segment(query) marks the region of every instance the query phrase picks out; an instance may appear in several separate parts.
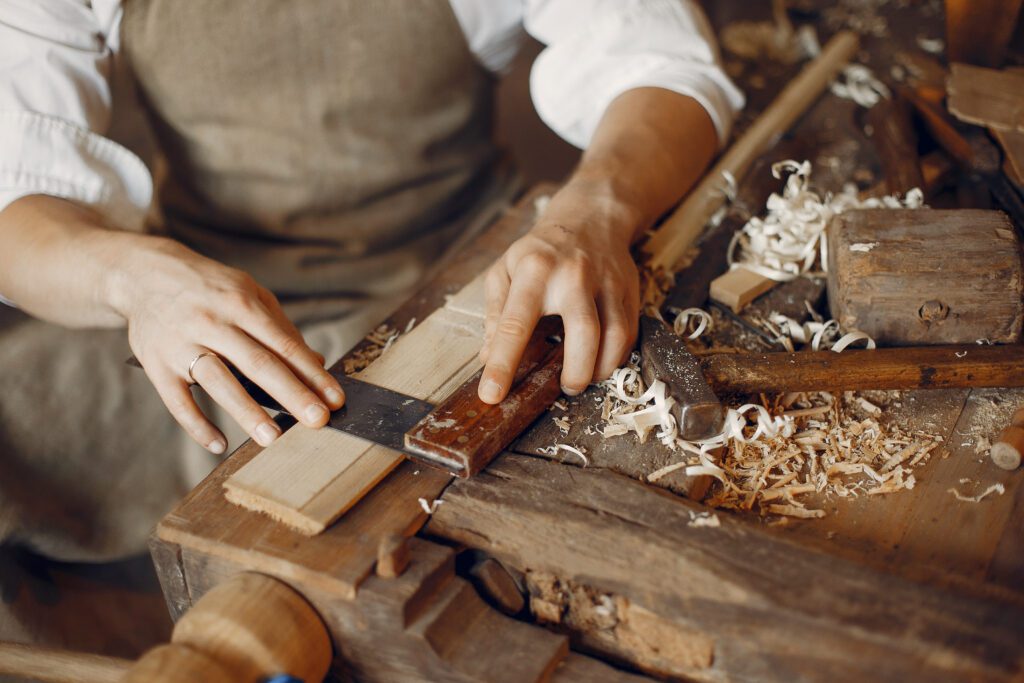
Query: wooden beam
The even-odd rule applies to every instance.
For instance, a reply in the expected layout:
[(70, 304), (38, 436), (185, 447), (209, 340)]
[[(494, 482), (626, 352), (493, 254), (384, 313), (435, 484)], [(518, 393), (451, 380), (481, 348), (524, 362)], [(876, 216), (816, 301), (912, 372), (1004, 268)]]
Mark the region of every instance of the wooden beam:
[(694, 515), (708, 509), (608, 471), (569, 466), (525, 456), (505, 454), (480, 476), (452, 484), (428, 527), (429, 533), (488, 552), (526, 574), (533, 608), (551, 616), (584, 647), (603, 652), (661, 677), (699, 681), (748, 680), (773, 681), (818, 680), (825, 671), (830, 681), (1010, 681), (1021, 672), (1020, 634), (1024, 628), (1022, 601), (963, 594), (897, 578), (806, 547), (718, 511), (718, 525), (690, 525)]
[(699, 359), (706, 379), (716, 391), (724, 393), (794, 392), (843, 390), (928, 389), (977, 387), (1024, 387), (1024, 344), (986, 345), (965, 345), (857, 350), (784, 353), (723, 353), (704, 356)]
[(807, 65), (750, 127), (721, 157), (700, 183), (695, 186), (683, 202), (662, 224), (642, 248), (649, 257), (651, 267), (672, 272), (689, 247), (704, 229), (711, 216), (723, 205), (725, 198), (722, 192), (723, 174), (730, 173), (738, 182), (742, 180), (753, 161), (790, 128), (818, 98), (836, 75), (855, 54), (859, 46), (859, 38), (851, 32), (841, 32), (832, 38), (817, 58)]

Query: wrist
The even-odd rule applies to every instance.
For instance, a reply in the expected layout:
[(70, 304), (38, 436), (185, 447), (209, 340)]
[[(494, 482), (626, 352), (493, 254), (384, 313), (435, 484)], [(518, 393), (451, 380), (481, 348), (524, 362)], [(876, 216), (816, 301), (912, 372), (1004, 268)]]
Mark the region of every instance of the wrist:
[(583, 225), (587, 231), (610, 243), (621, 243), (627, 248), (648, 224), (648, 219), (628, 190), (612, 177), (577, 173), (553, 196), (544, 216), (545, 221)]
[(178, 244), (170, 239), (142, 234), (107, 230), (95, 246), (98, 250), (98, 260), (102, 265), (102, 274), (97, 293), (100, 304), (127, 322), (131, 317), (146, 272), (153, 272), (158, 266), (157, 260), (169, 257)]

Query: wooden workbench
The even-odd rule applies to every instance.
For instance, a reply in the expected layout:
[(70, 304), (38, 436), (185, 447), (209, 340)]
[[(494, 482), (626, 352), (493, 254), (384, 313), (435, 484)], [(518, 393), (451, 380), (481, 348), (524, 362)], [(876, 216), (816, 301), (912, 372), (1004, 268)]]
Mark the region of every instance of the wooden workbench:
[[(943, 446), (916, 474), (917, 487), (891, 495), (825, 500), (826, 518), (777, 524), (756, 514), (720, 513), (721, 529), (691, 528), (686, 521), (700, 508), (674, 493), (672, 477), (647, 485), (642, 477), (679, 458), (656, 444), (638, 445), (632, 435), (607, 441), (588, 468), (526, 455), (551, 432), (547, 416), (478, 478), (449, 484), (449, 476), (405, 462), (325, 533), (310, 538), (225, 501), (222, 482), (260, 451), (252, 441), (242, 446), (160, 523), (151, 546), (172, 615), (178, 616), (208, 589), (236, 571), (255, 570), (279, 577), (295, 587), (317, 607), (335, 638), (338, 680), (534, 680), (550, 674), (555, 681), (631, 680), (619, 667), (662, 677), (704, 680), (908, 680), (928, 671), (931, 680), (961, 680), (967, 670), (948, 664), (962, 657), (983, 680), (1008, 680), (1021, 672), (1024, 583), (1024, 490), (1021, 472), (1004, 472), (974, 451), (980, 437), (993, 438), (1024, 399), (1022, 390), (936, 390), (885, 397), (890, 419), (943, 436)], [(835, 188), (855, 176), (867, 187), (878, 177), (878, 159), (860, 128), (856, 104), (826, 96), (800, 123), (793, 136), (813, 152), (818, 187)], [(391, 317), (394, 329), (424, 317), (492, 261), (534, 218), (534, 200), (555, 188), (539, 186), (467, 249), (457, 261)], [(455, 562), (466, 547), (495, 556), (525, 581), (531, 606), (511, 620), (477, 597)], [(865, 61), (879, 65), (900, 49), (915, 49), (918, 36), (941, 36), (941, 16), (908, 14), (913, 9), (891, 9), (893, 27), (914, 27), (894, 36), (867, 40)], [(380, 540), (391, 534), (415, 535), (411, 568), (394, 580), (373, 575)], [(793, 68), (771, 66), (745, 75), (753, 112), (762, 107)], [(948, 491), (968, 478), (980, 489), (1001, 482), (1006, 492), (975, 504), (958, 502)], [(736, 19), (738, 3), (719, 3), (708, 12), (717, 26)], [(428, 525), (417, 499), (433, 500), (441, 492), (442, 504)], [(571, 402), (569, 415), (591, 400), (589, 392)], [(553, 628), (535, 626), (538, 617)]]

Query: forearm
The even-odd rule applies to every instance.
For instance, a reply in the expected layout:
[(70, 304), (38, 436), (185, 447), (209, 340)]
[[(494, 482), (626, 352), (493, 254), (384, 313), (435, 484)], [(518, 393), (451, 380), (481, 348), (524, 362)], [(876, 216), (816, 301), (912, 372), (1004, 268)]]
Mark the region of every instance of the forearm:
[(27, 312), (39, 318), (70, 327), (117, 327), (125, 325), (125, 319), (115, 308), (115, 285), (120, 273), (152, 242), (154, 247), (158, 238), (107, 229), (98, 214), (67, 201), (43, 195), (33, 195), (16, 200), (0, 213), (0, 292)]
[(609, 105), (578, 167), (560, 193), (567, 204), (578, 207), (581, 196), (612, 225), (617, 236), (629, 242), (634, 240), (687, 192), (700, 177), (715, 154), (718, 139), (712, 120), (702, 106), (692, 98), (662, 88), (639, 88), (624, 92)]

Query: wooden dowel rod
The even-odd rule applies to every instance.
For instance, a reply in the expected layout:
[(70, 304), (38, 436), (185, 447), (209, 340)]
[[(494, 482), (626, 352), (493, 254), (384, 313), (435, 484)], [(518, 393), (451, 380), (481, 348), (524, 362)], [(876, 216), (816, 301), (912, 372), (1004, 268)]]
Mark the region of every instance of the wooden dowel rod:
[(50, 683), (118, 683), (134, 663), (130, 660), (8, 642), (0, 642), (0, 674), (15, 676)]
[(705, 376), (716, 391), (726, 393), (786, 392), (799, 391), (893, 389), (926, 389), (980, 387), (1024, 387), (1024, 344), (1002, 345), (959, 345), (858, 350), (784, 353), (746, 353), (709, 355), (700, 358)]
[(726, 152), (691, 192), (684, 201), (661, 225), (644, 246), (652, 267), (672, 270), (689, 246), (700, 234), (709, 219), (722, 205), (726, 198), (721, 191), (724, 172), (730, 173), (738, 182), (742, 180), (752, 162), (793, 125), (797, 120), (818, 98), (835, 76), (854, 55), (859, 47), (859, 38), (853, 32), (841, 32), (832, 38), (817, 58), (805, 67), (748, 129)]

